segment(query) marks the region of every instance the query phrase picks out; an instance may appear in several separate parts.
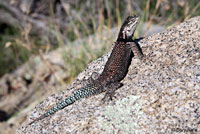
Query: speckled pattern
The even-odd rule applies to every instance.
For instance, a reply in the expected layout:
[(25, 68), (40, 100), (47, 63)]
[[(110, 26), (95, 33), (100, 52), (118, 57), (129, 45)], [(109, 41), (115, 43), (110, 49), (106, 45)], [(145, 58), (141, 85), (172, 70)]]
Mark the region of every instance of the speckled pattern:
[[(17, 131), (17, 132), (21, 134), (25, 133), (30, 134), (86, 134), (105, 134), (114, 133), (121, 134), (128, 133), (132, 134), (136, 133), (143, 134), (164, 134), (168, 133), (177, 134), (193, 133), (196, 134), (200, 133), (200, 17), (195, 17), (187, 21), (163, 32), (145, 38), (139, 42), (146, 57), (145, 59), (141, 60), (133, 58), (128, 74), (124, 80), (123, 79), (124, 86), (116, 91), (116, 98), (114, 101), (104, 104), (100, 104), (104, 94), (97, 95), (90, 98), (79, 101), (68, 107), (58, 112), (54, 115), (32, 125), (26, 125), (30, 122), (30, 118), (36, 118), (51, 106), (71, 93), (69, 91), (65, 91), (60, 94), (51, 96), (38, 105), (34, 111)], [(101, 72), (109, 54), (107, 54), (90, 64), (86, 70), (79, 75), (74, 83), (68, 88), (77, 87), (78, 89), (76, 82), (84, 76), (88, 76), (94, 71)]]

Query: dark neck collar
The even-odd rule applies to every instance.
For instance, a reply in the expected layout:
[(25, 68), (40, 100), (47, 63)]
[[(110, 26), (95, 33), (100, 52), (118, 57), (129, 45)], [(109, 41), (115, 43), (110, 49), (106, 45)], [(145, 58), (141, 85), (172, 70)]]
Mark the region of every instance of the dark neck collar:
[(133, 40), (131, 39), (127, 39), (119, 38), (118, 37), (117, 42), (131, 42)]

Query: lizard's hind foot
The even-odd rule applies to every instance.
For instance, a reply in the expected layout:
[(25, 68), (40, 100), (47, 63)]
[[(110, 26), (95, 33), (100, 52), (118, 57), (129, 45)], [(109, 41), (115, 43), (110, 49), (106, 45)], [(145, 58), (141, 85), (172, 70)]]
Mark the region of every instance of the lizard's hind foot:
[(94, 83), (94, 81), (101, 75), (99, 73), (95, 72), (93, 72), (91, 76), (87, 79), (85, 79), (82, 81), (83, 85), (83, 86), (87, 86), (89, 84)]
[(103, 98), (102, 99), (103, 103), (105, 103), (107, 101), (112, 101), (114, 96), (114, 98), (117, 98), (113, 95), (115, 95), (115, 91), (123, 85), (122, 83), (118, 82), (114, 83), (110, 84), (112, 85), (108, 85), (110, 86), (105, 89), (106, 91), (106, 92)]

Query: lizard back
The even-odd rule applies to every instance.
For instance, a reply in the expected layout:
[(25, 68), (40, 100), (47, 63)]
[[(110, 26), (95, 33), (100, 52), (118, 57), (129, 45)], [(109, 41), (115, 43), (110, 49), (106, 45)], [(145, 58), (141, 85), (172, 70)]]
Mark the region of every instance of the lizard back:
[(114, 82), (118, 82), (122, 80), (126, 75), (128, 70), (128, 67), (131, 61), (131, 50), (129, 46), (129, 45), (126, 44), (126, 42), (116, 42), (111, 53), (110, 57), (109, 57), (107, 62), (102, 73), (97, 80), (99, 82), (105, 83), (105, 84)]

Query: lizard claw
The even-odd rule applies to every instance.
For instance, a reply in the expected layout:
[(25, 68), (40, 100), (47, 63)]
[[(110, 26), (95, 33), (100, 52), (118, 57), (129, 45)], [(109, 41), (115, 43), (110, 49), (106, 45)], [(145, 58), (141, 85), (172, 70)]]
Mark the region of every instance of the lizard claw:
[(107, 91), (103, 98), (100, 100), (104, 103), (107, 101), (112, 101), (114, 97), (115, 98), (117, 97), (113, 95), (116, 93), (115, 92), (111, 92)]

